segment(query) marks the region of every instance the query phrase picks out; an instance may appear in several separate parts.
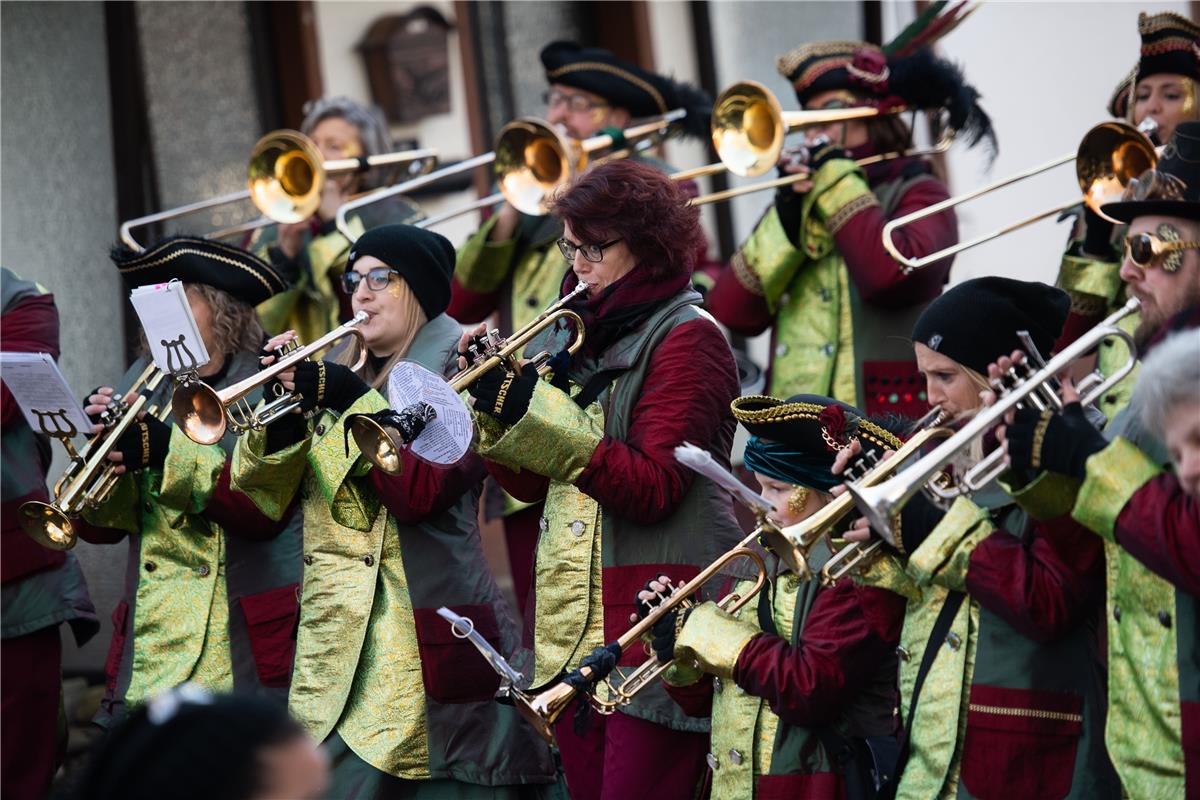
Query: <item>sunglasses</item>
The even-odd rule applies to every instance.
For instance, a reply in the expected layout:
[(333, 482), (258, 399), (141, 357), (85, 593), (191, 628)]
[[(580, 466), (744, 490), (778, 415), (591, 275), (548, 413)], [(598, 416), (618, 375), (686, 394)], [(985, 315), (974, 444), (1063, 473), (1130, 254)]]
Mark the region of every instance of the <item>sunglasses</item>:
[(577, 251), (581, 251), (585, 259), (590, 262), (598, 263), (603, 260), (605, 250), (622, 240), (619, 238), (600, 244), (577, 245), (561, 237), (557, 242), (561, 253), (568, 262), (573, 262)]
[(383, 266), (370, 269), (365, 275), (353, 270), (345, 272), (341, 277), (343, 289), (347, 295), (352, 296), (361, 282), (365, 279), (368, 287), (372, 291), (382, 291), (387, 288), (393, 274), (398, 274), (393, 268)]
[(561, 104), (565, 104), (570, 112), (577, 113), (584, 113), (595, 109), (608, 107), (607, 103), (593, 101), (584, 95), (569, 94), (556, 90), (548, 90), (543, 95), (542, 99), (548, 109), (553, 108)]
[(1181, 259), (1180, 255), (1181, 251), (1200, 248), (1200, 241), (1167, 240), (1151, 233), (1129, 234), (1125, 240), (1125, 250), (1127, 258), (1138, 267), (1145, 269), (1151, 268), (1161, 261), (1164, 269), (1169, 272), (1174, 272), (1179, 268)]

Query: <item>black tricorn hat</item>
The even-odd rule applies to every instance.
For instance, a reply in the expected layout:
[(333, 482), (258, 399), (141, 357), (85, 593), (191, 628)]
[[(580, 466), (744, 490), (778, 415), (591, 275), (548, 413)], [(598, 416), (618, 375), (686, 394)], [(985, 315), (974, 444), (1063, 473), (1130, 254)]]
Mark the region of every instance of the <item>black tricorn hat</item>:
[(682, 124), (684, 132), (692, 136), (708, 136), (713, 99), (707, 93), (696, 87), (641, 68), (621, 59), (607, 49), (581, 46), (573, 42), (555, 41), (545, 46), (540, 55), (547, 81), (583, 90), (601, 96), (613, 106), (627, 109), (634, 118), (659, 116), (680, 107), (688, 112)]
[(1122, 222), (1131, 222), (1135, 217), (1150, 215), (1177, 217), (1200, 221), (1200, 122), (1193, 121), (1179, 124), (1163, 151), (1154, 169), (1146, 172), (1127, 187), (1123, 200), (1105, 204), (1101, 209), (1104, 214)]
[(113, 248), (110, 255), (128, 288), (168, 282), (176, 278), (184, 282), (205, 284), (226, 292), (237, 299), (253, 306), (288, 288), (288, 284), (270, 264), (241, 248), (198, 237), (180, 236), (166, 239), (141, 252), (122, 247)]
[(1176, 74), (1188, 77), (1195, 81), (1200, 80), (1200, 25), (1178, 14), (1166, 12), (1151, 15), (1143, 12), (1138, 16), (1138, 28), (1141, 39), (1140, 59), (1137, 72), (1137, 81), (1156, 74)]

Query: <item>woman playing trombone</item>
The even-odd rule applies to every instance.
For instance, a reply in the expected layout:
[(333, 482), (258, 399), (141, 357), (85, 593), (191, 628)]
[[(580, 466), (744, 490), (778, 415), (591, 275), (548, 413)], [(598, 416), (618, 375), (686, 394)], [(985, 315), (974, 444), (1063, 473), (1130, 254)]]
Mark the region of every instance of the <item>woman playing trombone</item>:
[[(286, 391), (300, 390), (303, 410), (316, 415), (290, 414), (243, 438), (236, 449), (233, 483), (272, 517), (298, 498), (304, 514), (304, 571), (289, 710), (329, 752), (333, 767), (332, 797), (517, 797), (523, 784), (551, 784), (556, 772), (548, 750), (510, 707), (492, 701), (499, 680), (469, 642), (456, 638), (436, 610), (444, 605), (473, 620), (476, 629), (507, 657), (519, 649), (519, 632), (484, 559), (476, 521), (482, 467), (477, 457), (449, 469), (434, 468), (403, 449), (401, 475), (384, 475), (347, 444), (346, 417), (385, 410), (389, 403), (380, 393), (396, 363), (407, 358), (441, 375), (453, 369), (460, 327), (446, 315), (454, 253), (445, 237), (404, 224), (374, 228), (355, 242), (341, 280), (356, 312), (365, 312), (361, 343), (352, 343), (336, 361), (305, 362), (276, 376)], [(351, 370), (365, 347), (367, 358), (360, 374)]]

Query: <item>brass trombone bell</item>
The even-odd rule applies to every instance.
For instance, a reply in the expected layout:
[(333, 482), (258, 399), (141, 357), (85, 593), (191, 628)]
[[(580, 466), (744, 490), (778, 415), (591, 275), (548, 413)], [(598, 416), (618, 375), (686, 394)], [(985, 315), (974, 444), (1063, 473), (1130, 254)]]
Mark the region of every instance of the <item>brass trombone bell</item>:
[(1084, 136), (1076, 153), (1068, 154), (974, 190), (945, 200), (888, 222), (883, 229), (883, 245), (906, 273), (919, 269), (1052, 216), (1056, 216), (1079, 203), (1079, 199), (1044, 210), (1005, 226), (920, 257), (908, 257), (900, 251), (894, 240), (895, 231), (911, 224), (984, 195), (1073, 161), (1083, 202), (1096, 213), (1108, 219), (1101, 211), (1103, 205), (1120, 199), (1126, 185), (1157, 163), (1158, 151), (1148, 137), (1139, 129), (1123, 121), (1107, 121), (1094, 126)]

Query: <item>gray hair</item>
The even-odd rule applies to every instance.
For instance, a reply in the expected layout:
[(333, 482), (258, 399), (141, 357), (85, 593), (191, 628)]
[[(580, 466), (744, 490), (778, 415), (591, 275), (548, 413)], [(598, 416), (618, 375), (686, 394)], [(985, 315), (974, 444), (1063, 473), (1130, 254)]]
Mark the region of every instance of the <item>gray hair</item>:
[(1147, 428), (1157, 435), (1162, 436), (1169, 416), (1180, 403), (1200, 401), (1200, 328), (1173, 334), (1155, 347), (1145, 360), (1138, 375), (1133, 402)]
[[(357, 127), (365, 156), (376, 155), (393, 151), (393, 146), (387, 123), (382, 111), (376, 106), (367, 106), (343, 96), (321, 98), (307, 102), (304, 107), (305, 117), (301, 125), (301, 132), (308, 136), (320, 122), (331, 117), (341, 118)], [(364, 174), (362, 184), (365, 189), (379, 185), (369, 172)]]

